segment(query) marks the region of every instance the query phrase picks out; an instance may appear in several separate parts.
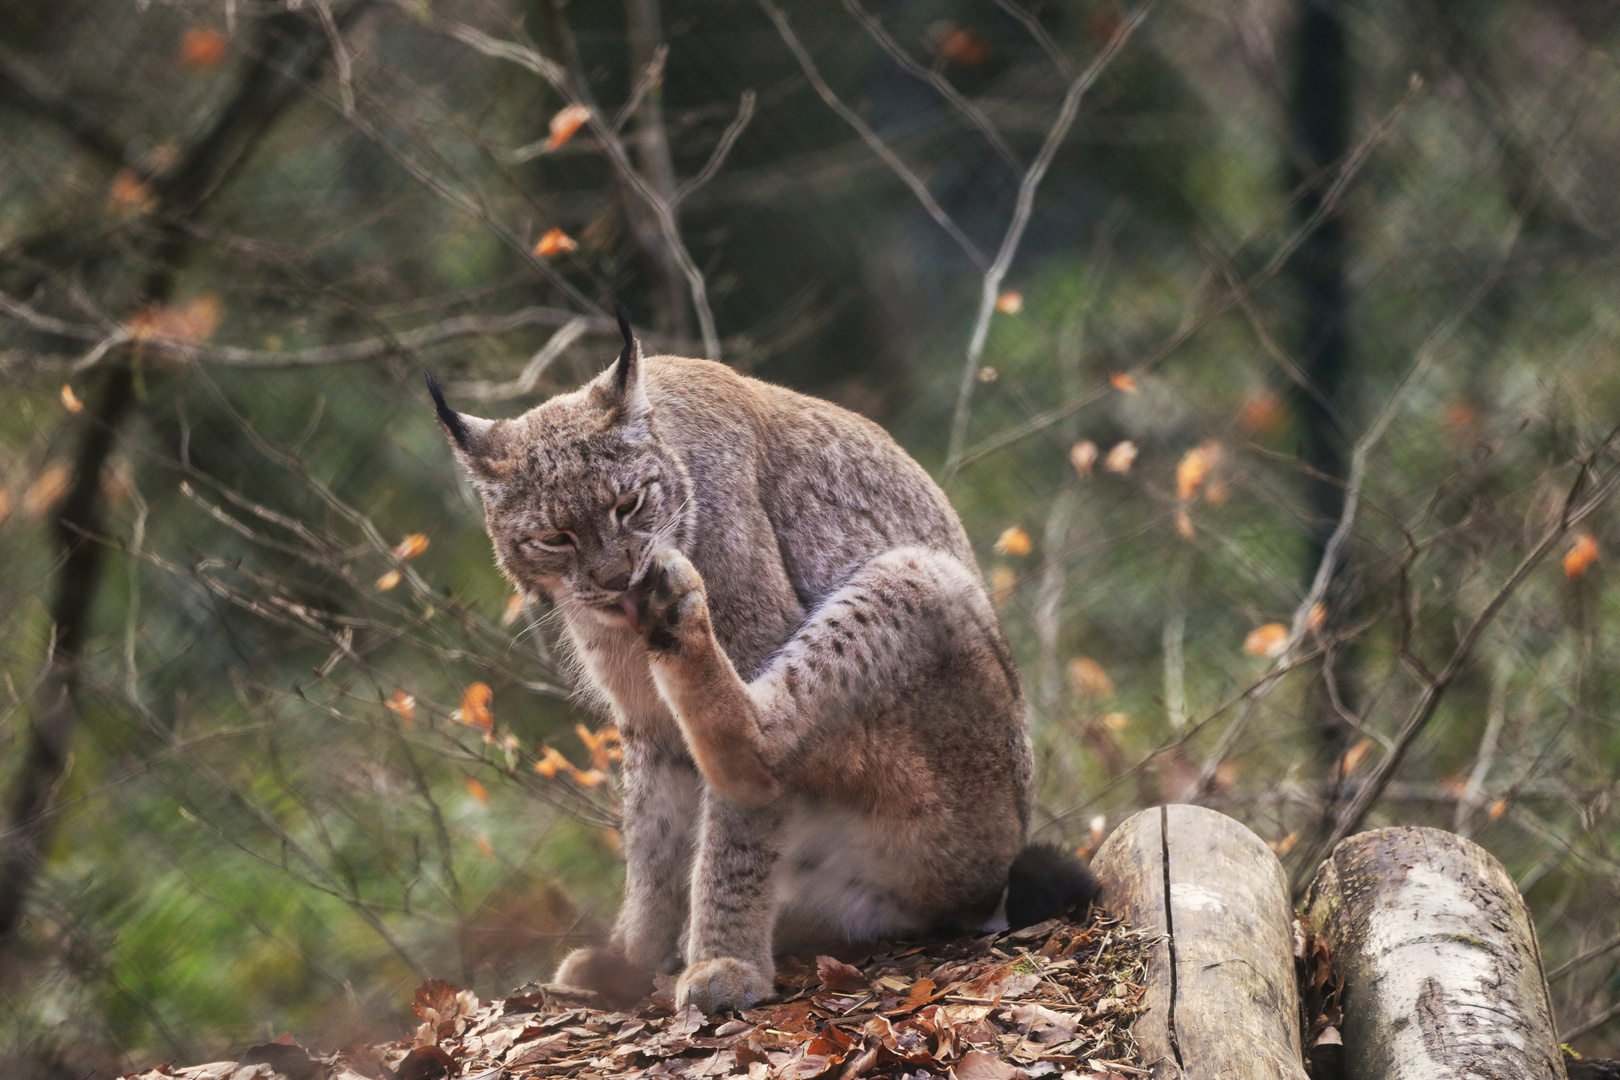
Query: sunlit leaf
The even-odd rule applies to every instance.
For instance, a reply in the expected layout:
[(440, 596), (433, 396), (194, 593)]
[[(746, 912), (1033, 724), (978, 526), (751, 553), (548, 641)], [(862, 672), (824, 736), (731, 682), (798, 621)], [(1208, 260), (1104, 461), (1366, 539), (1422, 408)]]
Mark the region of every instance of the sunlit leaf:
[(425, 534), (419, 533), (406, 535), (393, 550), (393, 555), (397, 558), (404, 560), (412, 559), (426, 550), (429, 545), (429, 539)]
[(938, 36), (935, 47), (941, 60), (964, 67), (975, 67), (983, 64), (989, 54), (984, 42), (970, 30), (960, 27), (946, 27)]
[(1125, 730), (1131, 724), (1131, 718), (1127, 713), (1115, 711), (1105, 714), (1102, 719), (1103, 724), (1108, 730), (1116, 732)]
[(1599, 548), (1593, 536), (1589, 533), (1583, 532), (1577, 536), (1563, 561), (1563, 568), (1567, 578), (1573, 579), (1584, 574), (1600, 554)]
[(524, 607), (524, 598), (522, 594), (514, 592), (508, 599), (500, 621), (502, 626), (509, 626), (515, 623), (521, 618)]
[(1135, 378), (1128, 373), (1117, 372), (1110, 375), (1110, 382), (1117, 389), (1123, 392), (1136, 392), (1138, 388)]
[(573, 136), (590, 118), (590, 110), (582, 104), (575, 103), (566, 106), (553, 115), (549, 124), (549, 133), (545, 144), (548, 151), (554, 151), (570, 140)]
[(535, 773), (547, 778), (554, 778), (559, 770), (572, 769), (571, 764), (556, 750), (548, 746), (541, 746), (542, 757), (533, 766)]
[(1340, 774), (1347, 777), (1354, 774), (1363, 762), (1373, 745), (1372, 740), (1364, 738), (1357, 741), (1343, 756), (1340, 762)]
[(401, 689), (396, 689), (385, 703), (390, 710), (396, 713), (407, 726), (411, 725), (415, 718), (416, 702), (414, 696)]
[(1104, 465), (1107, 470), (1115, 473), (1124, 474), (1129, 472), (1138, 455), (1138, 449), (1134, 442), (1127, 440), (1119, 443), (1110, 449), (1104, 460)]
[(1023, 296), (1019, 291), (1009, 290), (998, 295), (995, 306), (997, 311), (1010, 315), (1016, 315), (1021, 312), (1023, 305)]
[(1505, 813), (1508, 806), (1508, 801), (1505, 797), (1496, 799), (1489, 807), (1487, 813), (1490, 820), (1493, 821), (1499, 820)]
[(125, 327), (135, 339), (163, 338), (184, 341), (201, 341), (211, 337), (217, 328), (222, 317), (222, 304), (216, 296), (205, 295), (191, 299), (182, 305), (155, 305), (144, 308), (131, 317)]
[(1075, 443), (1069, 451), (1069, 459), (1078, 474), (1085, 476), (1091, 473), (1099, 454), (1098, 448), (1092, 440), (1082, 440)]
[(1268, 389), (1251, 394), (1241, 405), (1237, 418), (1239, 426), (1251, 434), (1274, 434), (1285, 425), (1287, 418), (1282, 402), (1275, 393)]
[(1288, 855), (1296, 845), (1300, 835), (1297, 830), (1280, 839), (1267, 842), (1267, 846), (1280, 857)]
[(568, 771), (571, 778), (582, 786), (587, 787), (597, 787), (606, 781), (608, 777), (604, 771), (596, 769), (582, 770), (571, 766)]
[(493, 858), (495, 855), (495, 850), (491, 841), (487, 834), (481, 831), (475, 834), (475, 842), (480, 854), (487, 858)]
[(483, 728), (487, 732), (493, 728), (492, 691), (488, 685), (482, 682), (474, 682), (465, 689), (458, 717), (462, 723)]
[(464, 782), (467, 791), (478, 803), (486, 805), (490, 803), (490, 797), (484, 785), (475, 778), (467, 777)]
[(612, 725), (604, 726), (600, 731), (593, 733), (582, 724), (576, 724), (575, 732), (590, 753), (593, 769), (605, 772), (609, 767), (610, 763), (619, 759), (618, 745), (620, 740), (618, 729)]
[(993, 547), (999, 553), (1007, 555), (1022, 556), (1028, 555), (1032, 549), (1032, 542), (1026, 531), (1019, 527), (1013, 526), (1003, 531)]
[(225, 57), (228, 45), (226, 37), (214, 29), (203, 27), (188, 29), (181, 37), (178, 58), (183, 65), (199, 69), (209, 69), (217, 66)]
[(1221, 448), (1219, 442), (1209, 441), (1189, 450), (1178, 464), (1176, 475), (1177, 496), (1183, 503), (1192, 499), (1220, 458)]
[(61, 388), (60, 399), (63, 406), (68, 412), (75, 413), (81, 412), (84, 407), (83, 402), (78, 397), (69, 383), (64, 383)]
[(1250, 655), (1274, 658), (1281, 655), (1286, 647), (1290, 631), (1286, 625), (1274, 622), (1263, 625), (1252, 630), (1246, 637), (1243, 644), (1243, 650)]
[(1313, 631), (1321, 630), (1326, 620), (1327, 610), (1324, 604), (1320, 601), (1313, 604), (1307, 616), (1307, 628)]
[(1072, 691), (1078, 696), (1089, 696), (1112, 697), (1115, 692), (1115, 686), (1103, 667), (1093, 658), (1086, 656), (1079, 656), (1070, 660), (1067, 666), (1067, 676)]
[(156, 206), (156, 200), (149, 187), (133, 170), (126, 168), (115, 174), (109, 187), (108, 200), (109, 206), (116, 211), (128, 213), (142, 213), (151, 211)]
[(402, 579), (402, 573), (396, 569), (391, 569), (379, 576), (375, 583), (375, 587), (380, 591), (390, 591), (399, 585)]
[(1176, 529), (1179, 535), (1185, 539), (1191, 539), (1196, 535), (1190, 514), (1185, 505), (1177, 506), (1175, 515)]
[(546, 257), (558, 254), (574, 251), (578, 246), (577, 242), (560, 228), (554, 227), (545, 232), (535, 246), (534, 253), (539, 256)]

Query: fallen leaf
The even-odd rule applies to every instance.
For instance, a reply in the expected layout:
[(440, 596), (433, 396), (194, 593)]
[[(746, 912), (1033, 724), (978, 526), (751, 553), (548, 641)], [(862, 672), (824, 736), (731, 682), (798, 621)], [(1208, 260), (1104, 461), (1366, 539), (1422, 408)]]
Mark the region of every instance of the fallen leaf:
[(535, 245), (534, 252), (537, 256), (547, 257), (557, 254), (574, 251), (577, 247), (577, 242), (560, 228), (553, 227), (546, 232)]
[(1067, 674), (1071, 689), (1077, 696), (1089, 696), (1112, 697), (1115, 692), (1115, 686), (1103, 667), (1095, 660), (1087, 656), (1079, 656), (1070, 660), (1067, 666)]
[(83, 402), (78, 398), (70, 384), (64, 383), (60, 392), (60, 399), (64, 408), (71, 413), (77, 413), (82, 411), (84, 407)]
[(1099, 453), (1096, 444), (1090, 440), (1082, 440), (1075, 443), (1069, 451), (1069, 458), (1077, 473), (1083, 476), (1091, 473)]
[(1289, 635), (1289, 628), (1281, 623), (1274, 622), (1257, 627), (1246, 636), (1243, 645), (1244, 652), (1250, 655), (1274, 658), (1281, 655), (1286, 647)]
[(980, 1050), (969, 1050), (955, 1066), (953, 1071), (957, 1080), (1014, 1080), (1027, 1076), (1025, 1072), (1004, 1061), (996, 1055)]
[(1136, 392), (1138, 388), (1135, 378), (1128, 373), (1117, 372), (1110, 375), (1110, 382), (1117, 389), (1123, 392)]
[(1104, 460), (1104, 466), (1109, 471), (1121, 474), (1125, 474), (1129, 472), (1138, 455), (1138, 449), (1133, 442), (1126, 440), (1117, 444), (1109, 451)]
[(375, 587), (380, 591), (390, 591), (399, 585), (403, 577), (399, 570), (395, 569), (384, 573), (376, 580)]
[(864, 992), (870, 989), (870, 982), (858, 968), (829, 956), (818, 956), (816, 960), (817, 974), (823, 985), (832, 990), (849, 993)]
[(397, 558), (404, 560), (412, 559), (426, 550), (429, 545), (429, 538), (423, 533), (414, 533), (406, 536), (401, 541), (393, 550), (393, 555)]
[(1023, 305), (1023, 298), (1020, 292), (1013, 290), (1008, 290), (998, 296), (995, 306), (997, 311), (1010, 315), (1016, 315), (1021, 312)]
[(211, 28), (200, 27), (187, 30), (181, 37), (178, 59), (184, 65), (199, 69), (209, 69), (215, 67), (224, 59), (227, 49), (227, 40), (222, 34)]
[(1571, 548), (1563, 560), (1563, 568), (1567, 578), (1572, 579), (1583, 575), (1600, 554), (1597, 543), (1590, 533), (1583, 532), (1576, 537)]
[(396, 690), (385, 703), (390, 710), (396, 713), (407, 726), (411, 725), (414, 720), (416, 703), (414, 696), (402, 690)]
[(491, 688), (483, 682), (475, 682), (465, 689), (459, 714), (462, 723), (483, 728), (488, 731), (493, 729), (492, 698)]
[(479, 804), (488, 805), (490, 801), (490, 797), (484, 785), (476, 779), (469, 777), (464, 780), (466, 790)]
[(566, 106), (553, 115), (549, 124), (549, 132), (546, 144), (547, 151), (554, 151), (569, 141), (573, 136), (590, 118), (590, 110), (582, 104), (574, 103)]
[(1028, 555), (1032, 549), (1032, 542), (1026, 531), (1019, 527), (1014, 526), (1005, 529), (993, 546), (998, 553), (1009, 555), (1020, 556)]

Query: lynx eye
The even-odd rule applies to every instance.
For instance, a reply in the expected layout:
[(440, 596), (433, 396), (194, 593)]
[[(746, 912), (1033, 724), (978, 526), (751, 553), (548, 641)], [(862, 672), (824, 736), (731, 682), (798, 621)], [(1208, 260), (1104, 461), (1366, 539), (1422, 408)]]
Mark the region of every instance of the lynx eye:
[(576, 544), (573, 535), (565, 530), (540, 534), (522, 541), (522, 546), (533, 549), (538, 549), (548, 551), (561, 551), (571, 549)]
[(615, 507), (613, 512), (616, 520), (622, 524), (626, 522), (640, 510), (644, 501), (646, 489), (642, 488), (624, 497)]

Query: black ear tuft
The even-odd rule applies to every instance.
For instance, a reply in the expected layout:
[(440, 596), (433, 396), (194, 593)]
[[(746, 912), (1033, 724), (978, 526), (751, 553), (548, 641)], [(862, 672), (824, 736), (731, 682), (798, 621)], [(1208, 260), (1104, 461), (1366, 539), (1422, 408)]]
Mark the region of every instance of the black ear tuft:
[(461, 449), (465, 450), (469, 448), (470, 433), (461, 415), (449, 407), (436, 377), (431, 371), (424, 369), (424, 374), (429, 392), (433, 400), (438, 418), (450, 436)]
[(624, 344), (615, 373), (615, 391), (621, 402), (625, 399), (637, 359), (638, 345), (633, 333), (628, 313), (622, 304), (616, 304), (616, 313)]

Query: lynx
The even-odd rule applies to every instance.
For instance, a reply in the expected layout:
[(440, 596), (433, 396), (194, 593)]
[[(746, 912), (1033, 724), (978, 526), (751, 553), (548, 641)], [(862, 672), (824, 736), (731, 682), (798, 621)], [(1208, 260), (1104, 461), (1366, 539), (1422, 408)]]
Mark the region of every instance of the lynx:
[(489, 421), (452, 411), (429, 373), (438, 419), (482, 499), (498, 565), (519, 591), (555, 602), (589, 695), (616, 720), (622, 738), (625, 899), (607, 941), (568, 954), (553, 978), (624, 1002), (641, 996), (655, 971), (676, 972), (675, 1001), (713, 1012), (744, 1008), (773, 993), (773, 954), (827, 943), (1033, 923), (1093, 897), (1085, 867), (1052, 849), (1024, 848), (1032, 797), (1032, 756), (1018, 679), (963, 527), (938, 486), (879, 426), (835, 405), (740, 375), (715, 362), (644, 354), (621, 311), (624, 348), (616, 363), (582, 388), (553, 397), (516, 419)]

